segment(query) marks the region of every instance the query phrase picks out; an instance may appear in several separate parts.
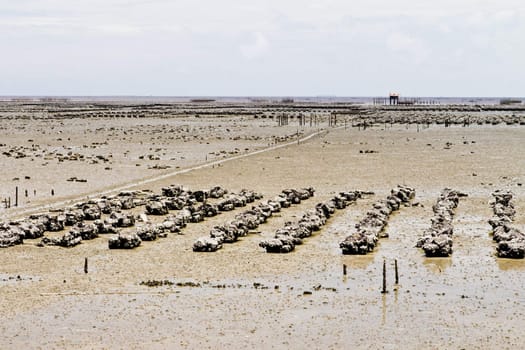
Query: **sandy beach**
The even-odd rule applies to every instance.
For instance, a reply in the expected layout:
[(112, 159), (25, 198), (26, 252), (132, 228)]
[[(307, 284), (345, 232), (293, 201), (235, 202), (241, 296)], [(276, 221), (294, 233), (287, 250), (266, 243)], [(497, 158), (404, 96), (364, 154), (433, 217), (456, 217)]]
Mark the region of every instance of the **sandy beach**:
[[(24, 239), (24, 243), (0, 250), (1, 348), (167, 349), (268, 348), (297, 349), (428, 349), (445, 348), (462, 349), (519, 348), (525, 341), (522, 330), (525, 298), (524, 259), (499, 259), (488, 220), (494, 215), (490, 203), (496, 190), (511, 190), (516, 211), (512, 226), (525, 231), (525, 109), (481, 110), (464, 106), (398, 107), (245, 104), (241, 105), (169, 104), (163, 105), (37, 104), (3, 103), (0, 113), (1, 201), (10, 198), (11, 208), (1, 204), (0, 221), (7, 222), (127, 190), (147, 190), (160, 194), (162, 188), (176, 183), (194, 191), (220, 186), (235, 194), (245, 188), (262, 194), (264, 199), (275, 198), (283, 189), (313, 187), (316, 195), (274, 215), (246, 236), (211, 253), (193, 252), (194, 240), (207, 235), (214, 226), (227, 222), (252, 204), (189, 224), (183, 230), (127, 250), (108, 250), (108, 240), (116, 234), (104, 234), (73, 247), (40, 246), (41, 239)], [(356, 190), (372, 192), (331, 216), (323, 227), (288, 254), (270, 254), (258, 245), (289, 221), (297, 221), (304, 212), (342, 192)], [(389, 237), (380, 239), (376, 248), (367, 255), (343, 255), (339, 245), (378, 200), (384, 199), (397, 184), (415, 188), (414, 201), (391, 214), (385, 230)], [(453, 254), (449, 257), (429, 258), (415, 245), (431, 222), (433, 206), (441, 191), (448, 187), (469, 195), (460, 200), (453, 219)], [(387, 293), (381, 293), (383, 261), (387, 267)], [(399, 265), (399, 283), (394, 285), (394, 261)], [(144, 205), (129, 211), (138, 216), (145, 212)], [(153, 223), (162, 222), (163, 216), (147, 216)], [(118, 229), (123, 233), (136, 232), (136, 226)], [(56, 238), (68, 229), (44, 235)], [(162, 281), (156, 286), (148, 286), (146, 281)], [(18, 190), (18, 207), (14, 206), (16, 186)], [(84, 270), (85, 258), (89, 261), (88, 274)]]

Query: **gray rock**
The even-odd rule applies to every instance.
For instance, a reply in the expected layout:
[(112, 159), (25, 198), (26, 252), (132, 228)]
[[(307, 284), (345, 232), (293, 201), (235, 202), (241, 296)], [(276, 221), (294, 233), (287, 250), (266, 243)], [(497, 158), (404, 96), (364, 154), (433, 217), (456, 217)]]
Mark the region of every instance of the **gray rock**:
[(141, 240), (139, 236), (135, 233), (129, 234), (120, 234), (116, 237), (110, 238), (108, 242), (109, 249), (132, 249), (137, 247), (141, 245)]
[(44, 237), (41, 242), (41, 245), (46, 245), (59, 246), (68, 248), (73, 247), (81, 243), (82, 239), (81, 235), (76, 231), (71, 231), (66, 233), (62, 236), (57, 238), (52, 238)]
[(208, 237), (201, 237), (194, 242), (193, 247), (193, 251), (196, 252), (213, 252), (218, 250), (222, 248), (222, 244), (220, 240), (218, 238)]
[(168, 209), (166, 205), (161, 201), (149, 201), (146, 205), (146, 213), (149, 215), (167, 215), (168, 213)]
[(136, 233), (141, 240), (144, 241), (151, 241), (155, 240), (161, 235), (164, 233), (164, 229), (162, 225), (149, 224), (145, 226), (141, 226), (137, 228)]
[(68, 226), (72, 226), (81, 221), (84, 220), (84, 212), (80, 209), (69, 209), (64, 212), (65, 220), (65, 225)]
[(497, 253), (498, 257), (502, 258), (523, 259), (525, 255), (525, 237), (521, 236), (520, 238), (516, 238), (506, 241), (502, 241), (498, 243), (497, 248)]
[(19, 229), (14, 229), (8, 225), (2, 224), (0, 227), (0, 248), (5, 248), (24, 243), (23, 242), (23, 232)]
[(96, 225), (91, 223), (78, 222), (76, 225), (72, 227), (71, 231), (70, 231), (73, 237), (75, 237), (80, 236), (82, 240), (90, 240), (98, 237), (98, 229)]
[(98, 205), (94, 204), (86, 204), (82, 209), (85, 221), (86, 220), (96, 220), (101, 218), (102, 211), (100, 207)]

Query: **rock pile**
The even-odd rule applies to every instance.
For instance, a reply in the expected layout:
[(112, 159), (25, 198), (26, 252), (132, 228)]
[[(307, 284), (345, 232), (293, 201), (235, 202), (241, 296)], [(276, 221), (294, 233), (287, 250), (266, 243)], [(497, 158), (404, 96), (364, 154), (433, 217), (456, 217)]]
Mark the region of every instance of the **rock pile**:
[(262, 195), (256, 193), (252, 191), (247, 190), (243, 189), (239, 194), (231, 194), (227, 196), (217, 204), (218, 210), (221, 211), (229, 211), (233, 210), (238, 207), (243, 207), (250, 203), (253, 203), (254, 201), (262, 198)]
[[(283, 190), (281, 194), (274, 199), (265, 202), (252, 207), (252, 209), (236, 215), (234, 220), (226, 224), (213, 227), (210, 233), (209, 237), (202, 237), (196, 240), (193, 246), (193, 251), (200, 252), (213, 252), (222, 248), (223, 243), (232, 243), (238, 240), (239, 237), (246, 236), (250, 230), (256, 229), (259, 225), (265, 222), (274, 213), (278, 212), (283, 208), (289, 207), (293, 204), (297, 204), (313, 196), (315, 191), (312, 187), (297, 190), (292, 189)], [(242, 196), (253, 202), (258, 196), (245, 193)]]
[(388, 237), (384, 230), (388, 222), (389, 217), (392, 212), (399, 210), (400, 206), (404, 204), (408, 204), (415, 196), (415, 189), (407, 186), (398, 185), (397, 187), (391, 190), (391, 194), (384, 200), (374, 203), (372, 208), (360, 222), (355, 225), (356, 232), (346, 237), (340, 244), (343, 254), (366, 254), (374, 249), (377, 243), (379, 238)]
[(110, 238), (108, 242), (109, 249), (132, 249), (138, 247), (142, 242), (139, 236), (135, 232), (130, 234), (120, 234), (116, 237)]
[[(143, 240), (149, 240), (161, 237), (167, 232), (179, 232), (189, 222), (200, 222), (206, 217), (216, 216), (219, 212), (218, 205), (206, 202), (206, 198), (221, 198), (229, 191), (219, 186), (206, 190), (192, 192), (179, 185), (171, 185), (162, 189), (162, 196), (153, 194), (149, 191), (123, 191), (116, 195), (103, 197), (78, 203), (69, 208), (55, 210), (51, 213), (32, 215), (22, 220), (8, 223), (0, 223), (0, 247), (8, 247), (18, 244), (22, 244), (24, 239), (43, 238), (39, 244), (40, 246), (51, 245), (70, 247), (77, 245), (83, 240), (96, 238), (99, 234), (118, 233), (117, 228), (130, 227), (135, 225), (136, 218), (132, 213), (123, 212), (139, 206), (145, 206), (147, 214), (156, 215), (167, 215), (170, 210), (179, 210), (178, 215), (169, 217), (160, 225), (147, 225), (138, 229), (137, 237), (143, 236)], [(239, 195), (235, 195), (238, 200), (244, 203), (252, 202), (262, 196), (252, 191), (243, 190)], [(128, 243), (115, 243), (120, 241), (126, 242), (128, 236), (123, 235), (121, 239), (111, 243), (127, 247), (137, 247), (136, 239), (132, 235)], [(72, 226), (71, 230), (60, 237), (43, 237), (46, 232), (57, 232), (62, 231), (68, 226)]]
[[(180, 233), (185, 226), (189, 223), (195, 223), (203, 221), (207, 217), (212, 217), (217, 215), (222, 211), (228, 211), (238, 207), (246, 206), (247, 203), (251, 203), (258, 199), (262, 198), (262, 195), (250, 190), (243, 189), (237, 194), (230, 194), (217, 204), (207, 202), (208, 198), (220, 199), (229, 192), (221, 187), (217, 186), (207, 191), (198, 191), (192, 192), (184, 190), (181, 186), (173, 185), (162, 189), (162, 193), (168, 197), (158, 196), (154, 199), (150, 196), (148, 204), (146, 204), (146, 213), (152, 215), (164, 215), (169, 212), (168, 209), (173, 210), (179, 210), (175, 215), (170, 215), (160, 224), (151, 224), (143, 225), (137, 228), (136, 233), (142, 241), (150, 241), (155, 240), (159, 237), (166, 237), (169, 232), (176, 233)], [(225, 241), (234, 241), (240, 235), (246, 235), (247, 229), (244, 233), (243, 225), (245, 218), (249, 218), (249, 214), (245, 213), (236, 216), (237, 219), (227, 225), (215, 227), (209, 240), (206, 237), (206, 242), (213, 248), (197, 248), (198, 251), (210, 251), (219, 249), (217, 242), (211, 239), (216, 236), (222, 236), (221, 244)], [(152, 210), (153, 206), (160, 208), (165, 208), (162, 213)], [(201, 239), (196, 242), (196, 246), (202, 246)], [(146, 218), (146, 214), (142, 214)]]
[(304, 239), (311, 236), (314, 232), (319, 231), (329, 218), (334, 214), (336, 210), (345, 208), (351, 203), (362, 197), (363, 192), (359, 191), (351, 191), (349, 192), (342, 192), (330, 200), (323, 203), (318, 203), (315, 208), (305, 212), (297, 223), (286, 222), (283, 228), (278, 229), (275, 233), (274, 238), (262, 241), (258, 244), (269, 253), (288, 253), (294, 250), (296, 245), (302, 244)]
[(60, 237), (52, 238), (45, 237), (41, 240), (40, 244), (41, 246), (48, 245), (52, 245), (64, 247), (72, 247), (80, 244), (82, 240), (91, 240), (97, 238), (99, 233), (97, 224), (91, 223), (79, 222), (72, 227), (69, 232), (66, 233)]
[(67, 248), (75, 246), (81, 243), (82, 239), (78, 231), (69, 231), (60, 237), (54, 238), (44, 237), (41, 241), (39, 245), (41, 246), (48, 245), (55, 246), (68, 247)]
[(460, 197), (466, 197), (466, 194), (451, 189), (445, 188), (440, 194), (437, 201), (433, 207), (434, 216), (431, 220), (431, 227), (425, 230), (424, 234), (418, 241), (415, 246), (423, 249), (427, 257), (447, 257), (451, 255), (453, 251), (453, 242), (452, 238), (453, 234), (453, 227), (452, 222), (454, 214), (459, 202)]
[(512, 202), (513, 194), (509, 191), (504, 191), (498, 190), (493, 193), (494, 200), (491, 204), (495, 216), (488, 221), (492, 228), (493, 239), (498, 243), (496, 248), (498, 257), (520, 259), (524, 258), (525, 254), (525, 234), (516, 228), (515, 227), (511, 227), (516, 211)]
[(23, 243), (23, 233), (20, 228), (13, 225), (7, 224), (0, 224), (0, 247), (3, 248), (9, 247)]

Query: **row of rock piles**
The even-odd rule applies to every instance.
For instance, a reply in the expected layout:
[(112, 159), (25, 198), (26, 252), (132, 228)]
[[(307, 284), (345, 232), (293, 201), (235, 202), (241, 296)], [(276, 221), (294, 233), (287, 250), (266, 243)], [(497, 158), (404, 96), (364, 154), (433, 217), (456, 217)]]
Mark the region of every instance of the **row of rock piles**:
[[(91, 239), (97, 237), (99, 233), (116, 233), (116, 228), (134, 225), (134, 216), (120, 213), (120, 209), (130, 209), (142, 203), (142, 199), (146, 194), (141, 191), (126, 191), (111, 197), (105, 197), (80, 203), (64, 210), (57, 210), (48, 214), (35, 214), (21, 220), (0, 224), (0, 247), (6, 247), (18, 244), (22, 244), (24, 239), (30, 239), (43, 238), (39, 245), (56, 245), (70, 247), (79, 244), (82, 239)], [(55, 238), (44, 237), (45, 232), (56, 232), (64, 230), (68, 226), (72, 226), (71, 230), (61, 237)], [(101, 220), (102, 214), (111, 214), (105, 221)], [(84, 223), (85, 221), (95, 221), (91, 224)]]
[(62, 211), (56, 216), (55, 231), (63, 230), (67, 226), (73, 226), (70, 230), (60, 237), (56, 237), (52, 238), (44, 237), (39, 245), (53, 245), (65, 247), (72, 247), (78, 245), (84, 240), (89, 240), (97, 238), (101, 234), (111, 234), (118, 233), (120, 228), (130, 227), (135, 225), (136, 219), (134, 214), (124, 212), (139, 206), (144, 206), (147, 200), (152, 194), (147, 191), (123, 191), (118, 194), (113, 196), (107, 196), (79, 203)]
[(423, 249), (427, 257), (447, 257), (451, 255), (453, 251), (453, 242), (452, 238), (453, 234), (453, 225), (452, 223), (457, 206), (461, 197), (466, 197), (466, 194), (445, 187), (440, 194), (436, 202), (433, 206), (433, 211), (434, 215), (432, 219), (430, 228), (426, 229), (423, 236), (417, 242), (416, 247)]
[[(224, 197), (228, 192), (227, 190), (219, 186), (214, 187), (209, 190), (190, 191), (185, 189), (179, 185), (170, 185), (170, 186), (162, 188), (162, 194), (150, 196), (145, 203), (146, 209), (146, 214), (163, 216), (168, 214), (170, 210), (182, 210), (185, 208), (192, 208), (199, 203), (205, 204), (207, 203), (206, 199), (213, 198), (215, 199)], [(205, 211), (206, 216), (212, 216), (217, 215), (217, 208), (209, 208), (209, 210)], [(190, 211), (195, 212), (195, 210), (190, 209)]]
[(493, 240), (497, 242), (497, 246), (496, 248), (498, 257), (520, 259), (524, 258), (525, 254), (525, 234), (516, 228), (511, 226), (515, 216), (516, 211), (512, 201), (513, 197), (513, 193), (509, 191), (504, 191), (498, 190), (493, 193), (494, 200), (491, 204), (495, 216), (489, 220), (492, 230)]
[(350, 254), (354, 255), (358, 254), (362, 255), (371, 252), (375, 247), (379, 238), (388, 237), (384, 230), (388, 222), (389, 217), (392, 212), (399, 210), (401, 205), (406, 205), (411, 202), (415, 195), (415, 189), (407, 186), (398, 185), (397, 187), (391, 190), (391, 194), (384, 200), (379, 201), (373, 204), (373, 208), (367, 212), (365, 218), (355, 225), (356, 232), (348, 236), (340, 243), (340, 247), (345, 255)]
[[(181, 185), (172, 185), (162, 189), (162, 197), (147, 191), (123, 191), (113, 196), (104, 196), (100, 198), (78, 203), (71, 207), (44, 214), (35, 214), (21, 220), (4, 223), (0, 223), (0, 247), (7, 247), (23, 243), (23, 239), (30, 239), (43, 238), (39, 245), (56, 245), (66, 247), (71, 247), (77, 245), (84, 239), (94, 239), (100, 234), (118, 232), (118, 228), (134, 226), (136, 220), (134, 214), (122, 212), (140, 206), (147, 206), (164, 200), (168, 203), (172, 204), (169, 208), (175, 209), (189, 207), (199, 202), (205, 202), (206, 198), (220, 198), (228, 191), (218, 186), (206, 191), (197, 191), (193, 192), (186, 190)], [(185, 213), (185, 217), (193, 215), (194, 221), (204, 216), (211, 216), (217, 214), (212, 206), (203, 204), (201, 208)], [(72, 226), (71, 230), (61, 237), (49, 238), (44, 236), (46, 232), (54, 232), (63, 231), (68, 226)], [(154, 210), (146, 208), (146, 213), (155, 214)], [(93, 223), (88, 223), (84, 221), (93, 221)], [(163, 202), (161, 206), (167, 204)]]
[[(154, 224), (147, 222), (143, 225), (137, 227), (136, 232), (129, 234), (120, 234), (116, 237), (111, 238), (108, 244), (110, 249), (131, 249), (137, 247), (143, 241), (153, 241), (159, 238), (163, 238), (167, 236), (168, 232), (175, 233), (179, 233), (186, 227), (188, 223), (195, 223), (203, 221), (207, 217), (217, 216), (220, 212), (232, 210), (237, 207), (242, 207), (257, 200), (262, 198), (262, 195), (250, 190), (243, 189), (237, 194), (228, 194), (228, 191), (219, 187), (215, 187), (208, 191), (201, 191), (189, 192), (185, 191), (179, 186), (171, 186), (162, 189), (163, 197), (154, 201), (150, 199), (146, 205), (146, 213), (153, 215), (164, 215), (170, 212), (167, 210), (179, 210), (175, 215), (169, 215), (162, 223)], [(218, 199), (224, 198), (216, 204), (207, 202), (208, 198)], [(231, 208), (225, 204), (232, 204)], [(153, 207), (158, 209), (151, 211)], [(162, 211), (157, 210), (161, 207)]]
[(357, 199), (361, 198), (364, 192), (358, 191), (350, 191), (348, 192), (343, 192), (331, 199), (325, 202), (317, 204), (314, 209), (309, 210), (305, 212), (297, 223), (286, 222), (283, 228), (278, 229), (275, 233), (274, 238), (261, 241), (258, 245), (265, 249), (269, 253), (288, 253), (294, 250), (296, 245), (302, 244), (304, 239), (311, 236), (315, 232), (320, 230), (326, 223), (327, 219), (331, 217), (336, 210), (346, 208), (349, 204), (354, 203)]
[(288, 189), (284, 190), (276, 197), (265, 202), (262, 202), (248, 210), (235, 216), (234, 220), (226, 224), (213, 227), (210, 233), (209, 237), (201, 237), (194, 242), (193, 251), (198, 252), (213, 252), (221, 249), (224, 243), (231, 243), (236, 242), (239, 238), (247, 235), (250, 230), (254, 230), (261, 224), (265, 223), (269, 217), (283, 208), (287, 208), (294, 204), (298, 204), (303, 200), (308, 199), (314, 195), (315, 190), (311, 187), (302, 189)]

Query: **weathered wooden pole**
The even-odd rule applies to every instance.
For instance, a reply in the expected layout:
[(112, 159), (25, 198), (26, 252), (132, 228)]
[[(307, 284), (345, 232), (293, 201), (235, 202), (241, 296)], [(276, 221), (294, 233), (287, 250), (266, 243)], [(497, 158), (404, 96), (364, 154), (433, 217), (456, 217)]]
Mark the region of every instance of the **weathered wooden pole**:
[(345, 264), (343, 264), (343, 275), (345, 275), (346, 277), (347, 273), (347, 265)]
[(395, 272), (395, 284), (397, 285), (399, 282), (398, 265), (398, 262), (396, 258), (394, 262)]
[(383, 294), (387, 293), (386, 286), (386, 261), (384, 258), (383, 263), (383, 274), (382, 289), (381, 293), (383, 293)]
[(85, 257), (84, 267), (84, 271), (87, 275), (88, 271), (88, 259), (89, 258)]
[(15, 189), (15, 207), (19, 206), (18, 205), (18, 186), (16, 186)]

